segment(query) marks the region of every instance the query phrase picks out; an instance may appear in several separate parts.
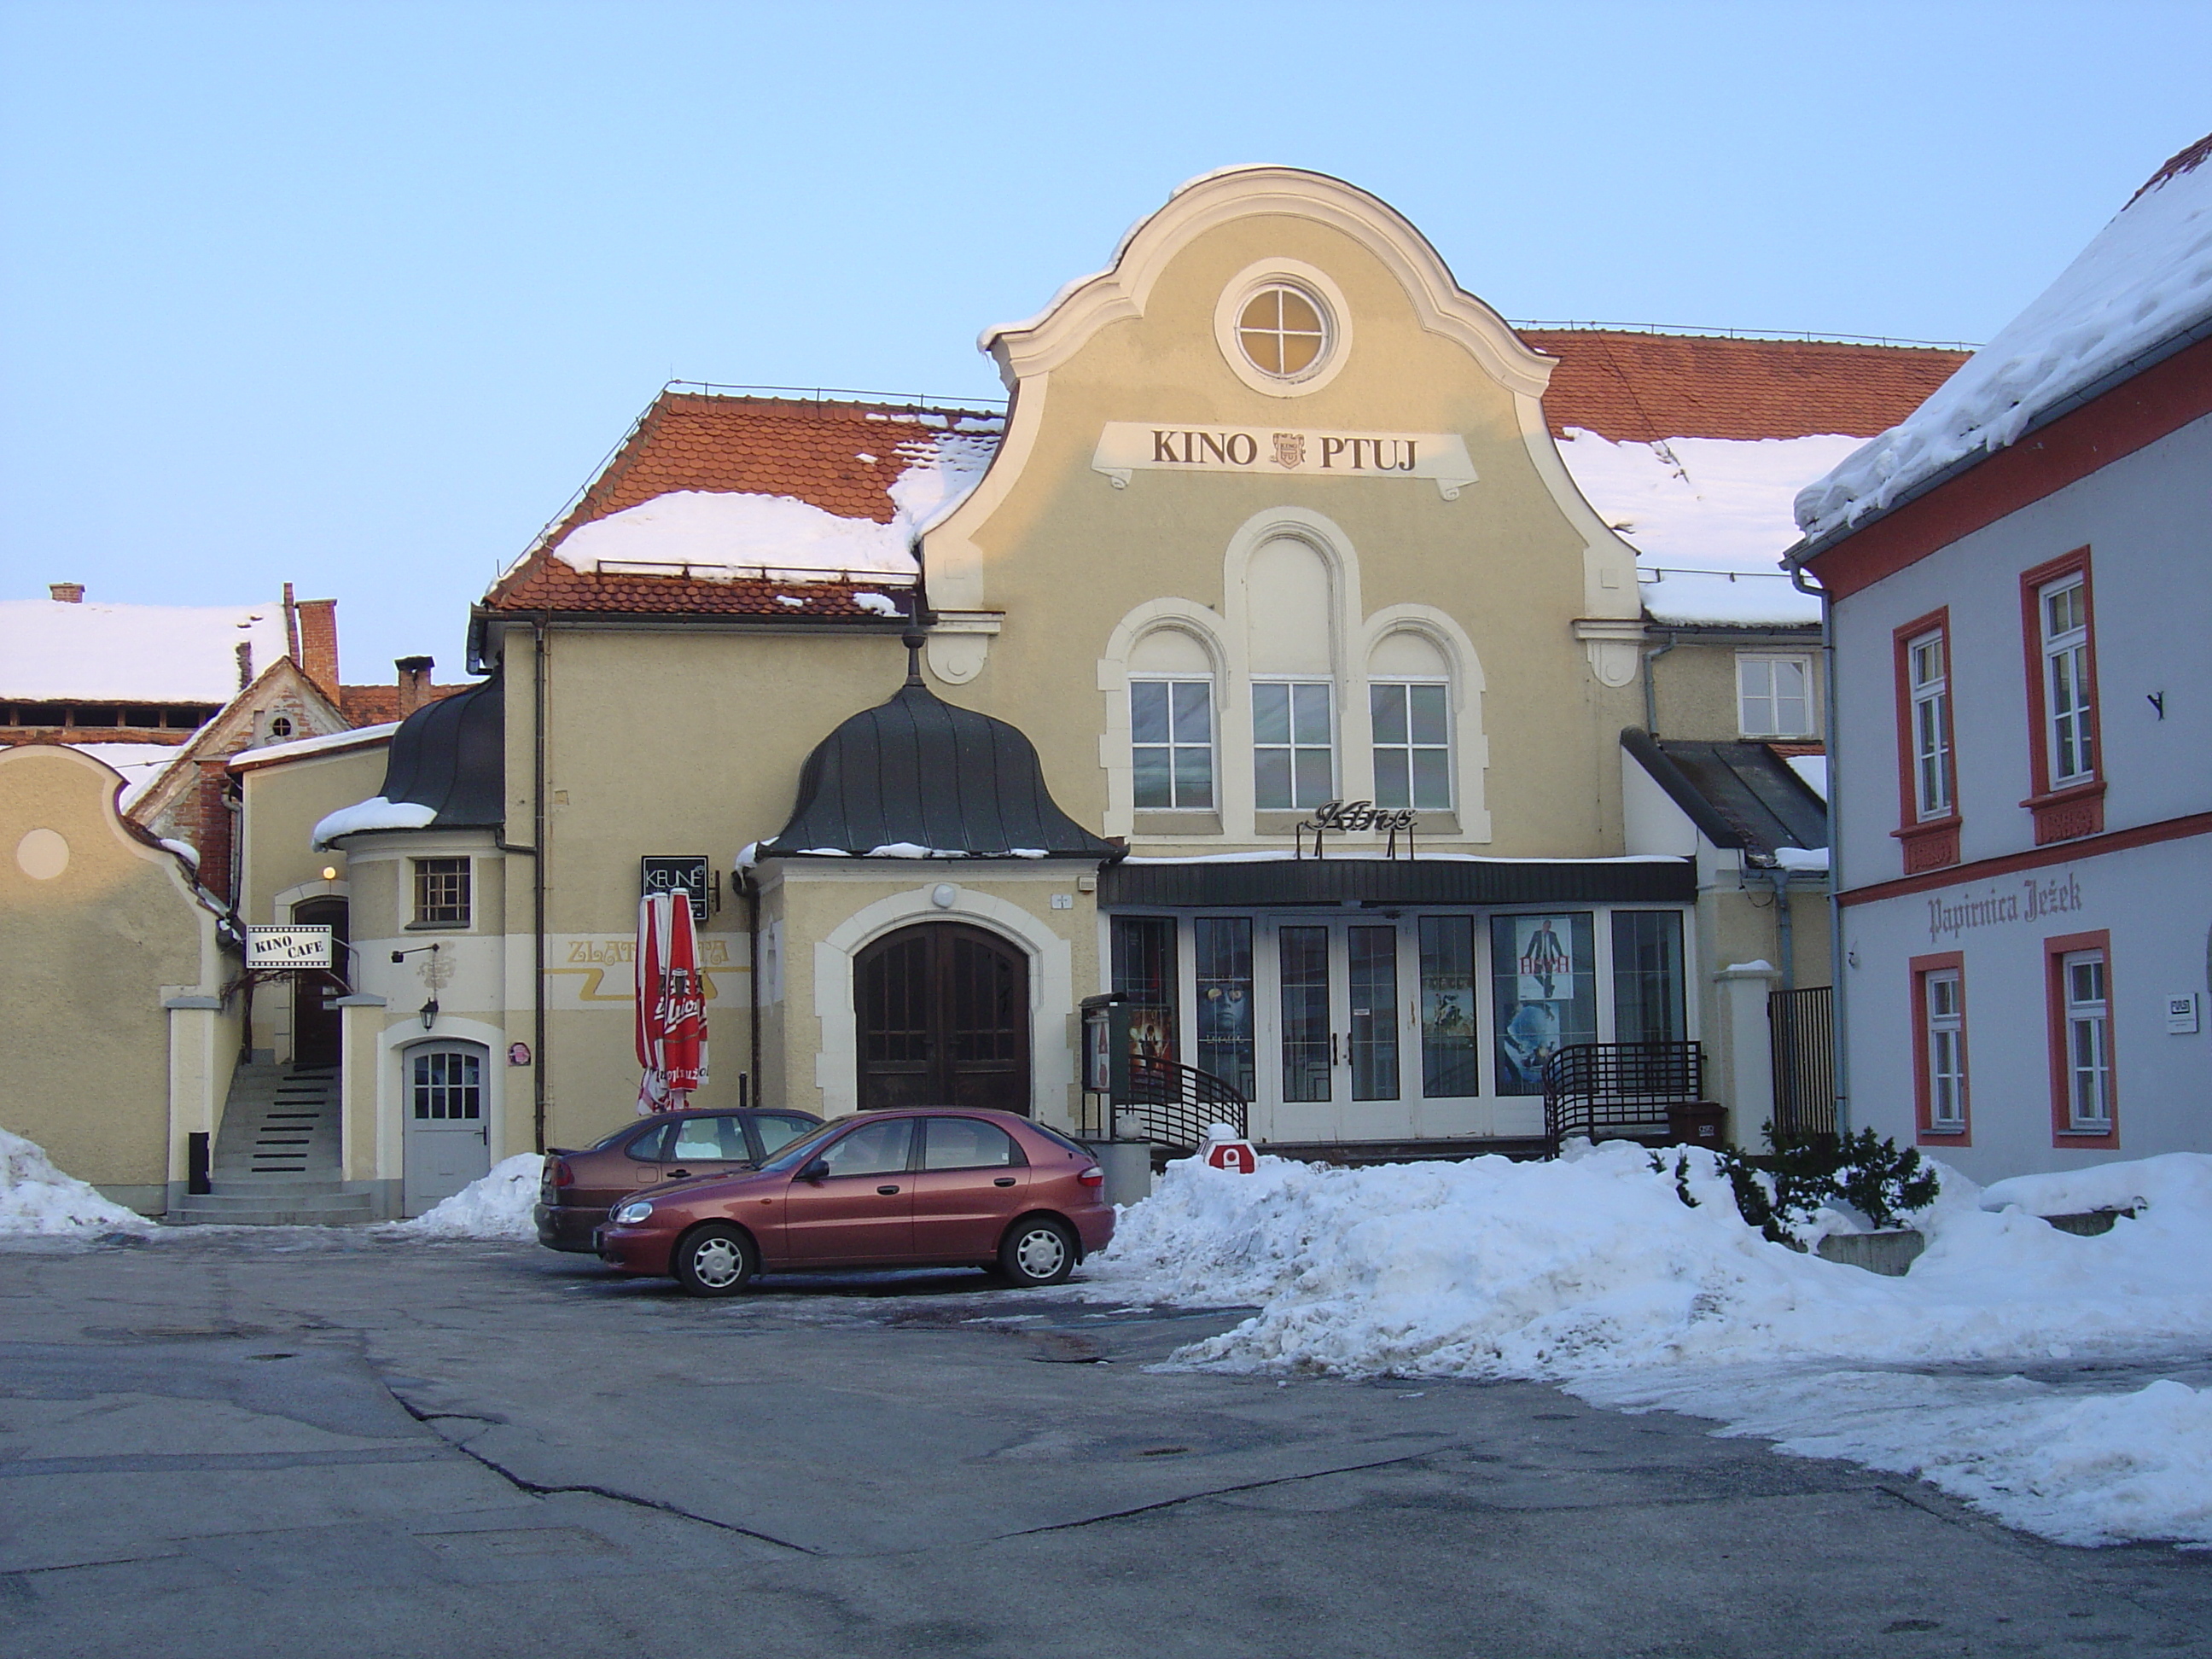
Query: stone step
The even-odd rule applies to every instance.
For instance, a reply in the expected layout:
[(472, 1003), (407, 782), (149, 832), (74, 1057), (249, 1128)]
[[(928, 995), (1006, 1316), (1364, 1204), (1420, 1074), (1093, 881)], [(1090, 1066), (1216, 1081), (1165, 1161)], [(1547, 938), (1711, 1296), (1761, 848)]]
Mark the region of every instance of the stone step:
[(313, 1215), (334, 1221), (369, 1218), (373, 1201), (366, 1193), (326, 1193), (319, 1194), (188, 1194), (171, 1212), (171, 1219), (231, 1219), (270, 1212)]

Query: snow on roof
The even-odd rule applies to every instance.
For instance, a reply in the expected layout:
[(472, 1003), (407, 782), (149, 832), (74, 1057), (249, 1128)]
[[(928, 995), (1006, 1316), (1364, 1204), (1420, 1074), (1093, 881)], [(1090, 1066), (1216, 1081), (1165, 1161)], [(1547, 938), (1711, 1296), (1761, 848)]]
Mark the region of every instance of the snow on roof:
[(398, 729), (398, 722), (389, 722), (278, 744), (266, 744), (240, 751), (230, 759), (231, 770), (242, 769), (297, 758), (387, 743)]
[(1795, 588), (1779, 559), (1796, 538), (1790, 509), (1796, 491), (1861, 441), (1855, 436), (1827, 434), (1753, 441), (1679, 436), (1657, 442), (1612, 441), (1583, 428), (1570, 428), (1559, 450), (1576, 483), (1603, 520), (1637, 549), (1644, 608), (1656, 621), (1679, 625), (1799, 625), (1819, 621), (1819, 601)]
[(393, 802), (380, 794), (331, 812), (317, 823), (311, 833), (311, 847), (319, 851), (343, 836), (362, 832), (419, 829), (428, 826), (437, 815), (437, 807), (414, 802)]
[[(62, 602), (48, 599), (0, 601), (0, 696), (25, 700), (222, 704), (288, 649), (282, 605), (185, 607)], [(241, 642), (250, 647), (250, 665), (243, 672), (237, 651)]]
[(124, 776), (125, 783), (118, 799), (118, 810), (127, 812), (183, 750), (180, 745), (128, 743), (80, 743), (69, 745), (112, 768)]
[(907, 463), (886, 490), (895, 509), (888, 522), (843, 515), (791, 495), (688, 489), (672, 491), (575, 527), (553, 548), (555, 556), (580, 572), (627, 568), (668, 569), (712, 580), (715, 572), (868, 572), (912, 578), (919, 569), (911, 550), (915, 538), (963, 500), (979, 481), (998, 445), (997, 432), (941, 429), (887, 445)]
[(1994, 451), (2014, 442), (2046, 411), (2167, 342), (2212, 323), (2212, 137), (2173, 158), (2103, 229), (2042, 295), (1966, 362), (1913, 414), (1847, 458), (1798, 495), (1796, 519), (1808, 537), (1821, 538), (1887, 508), (1917, 485), (1978, 451)]

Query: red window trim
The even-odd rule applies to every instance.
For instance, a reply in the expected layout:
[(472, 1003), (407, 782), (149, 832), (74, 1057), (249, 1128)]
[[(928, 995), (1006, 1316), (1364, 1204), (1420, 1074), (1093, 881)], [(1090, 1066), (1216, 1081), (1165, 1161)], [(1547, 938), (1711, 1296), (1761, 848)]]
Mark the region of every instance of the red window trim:
[[(2100, 834), (2104, 830), (2105, 758), (2100, 722), (2102, 704), (2090, 547), (2085, 546), (2022, 573), (2020, 578), (2030, 732), (2031, 795), (2020, 803), (2032, 816), (2038, 847)], [(2094, 768), (2088, 779), (2054, 790), (2051, 783), (2041, 590), (2078, 571), (2082, 580), (2090, 690), (2089, 730)]]
[(1932, 1086), (1929, 1066), (1929, 1036), (1927, 1022), (1926, 980), (1933, 973), (1954, 969), (1960, 975), (1960, 1028), (1962, 1060), (1967, 1052), (1967, 1024), (1963, 952), (1953, 951), (1911, 957), (1909, 962), (1911, 1009), (1912, 1057), (1916, 1109), (1917, 1140), (1918, 1144), (1952, 1146), (1971, 1146), (1972, 1101), (1970, 1063), (1961, 1073), (1967, 1085), (1964, 1091), (1962, 1127), (1958, 1131), (1937, 1131), (1932, 1127)]
[[(2116, 1031), (2118, 1005), (2114, 992), (2113, 965), (2109, 929), (2045, 938), (2046, 1012), (2054, 1148), (2063, 1150), (2118, 1150), (2120, 1144)], [(2112, 1079), (2110, 1131), (2100, 1135), (2070, 1130), (2070, 1057), (2067, 1049), (2063, 958), (2067, 953), (2094, 949), (2104, 952), (2106, 1001), (2107, 1011), (2106, 1055)]]
[[(1960, 861), (1960, 817), (1953, 693), (1953, 641), (1947, 605), (1895, 629), (1893, 635), (1893, 664), (1899, 788), (1899, 826), (1891, 834), (1901, 842), (1904, 873), (1910, 876), (1955, 865)], [(1908, 643), (1931, 632), (1942, 634), (1947, 686), (1945, 736), (1952, 759), (1952, 801), (1949, 813), (1945, 817), (1921, 820), (1917, 809), (1917, 746), (1912, 710)]]

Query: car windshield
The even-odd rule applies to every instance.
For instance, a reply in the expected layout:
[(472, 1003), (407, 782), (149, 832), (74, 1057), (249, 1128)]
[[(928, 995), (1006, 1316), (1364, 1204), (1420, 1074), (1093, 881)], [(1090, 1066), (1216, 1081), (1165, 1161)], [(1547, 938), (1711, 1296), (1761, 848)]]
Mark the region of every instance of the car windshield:
[(846, 1127), (852, 1121), (848, 1118), (831, 1121), (780, 1148), (775, 1157), (764, 1162), (759, 1168), (764, 1172), (784, 1172), (799, 1168), (811, 1158), (823, 1141)]

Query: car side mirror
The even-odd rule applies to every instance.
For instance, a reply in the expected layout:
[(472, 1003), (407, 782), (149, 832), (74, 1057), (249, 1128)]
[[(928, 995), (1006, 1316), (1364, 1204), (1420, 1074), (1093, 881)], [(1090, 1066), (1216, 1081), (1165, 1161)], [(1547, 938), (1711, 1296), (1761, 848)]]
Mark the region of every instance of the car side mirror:
[(826, 1159), (817, 1158), (804, 1165), (798, 1173), (798, 1179), (804, 1181), (817, 1181), (826, 1179), (831, 1172)]

